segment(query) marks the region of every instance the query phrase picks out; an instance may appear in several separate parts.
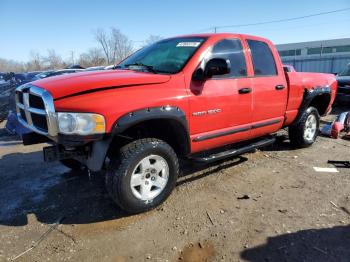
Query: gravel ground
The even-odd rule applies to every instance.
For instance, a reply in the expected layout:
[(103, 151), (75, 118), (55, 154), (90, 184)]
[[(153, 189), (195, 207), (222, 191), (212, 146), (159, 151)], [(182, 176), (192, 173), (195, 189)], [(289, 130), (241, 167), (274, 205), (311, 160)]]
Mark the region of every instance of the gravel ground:
[[(329, 167), (327, 160), (350, 160), (350, 141), (320, 137), (313, 147), (294, 151), (284, 139), (285, 131), (281, 132), (275, 145), (260, 151), (210, 165), (185, 164), (183, 175), (179, 180), (178, 185), (166, 203), (155, 210), (140, 215), (128, 216), (115, 206), (108, 196), (103, 185), (103, 177), (99, 174), (73, 173), (57, 163), (43, 163), (41, 150), (44, 145), (23, 146), (20, 141), (5, 134), (3, 121), (0, 125), (0, 261), (84, 261), (298, 261), (350, 261), (350, 169), (338, 168), (339, 173), (322, 173), (313, 171), (313, 167)], [(335, 115), (330, 115), (324, 121), (332, 120)]]

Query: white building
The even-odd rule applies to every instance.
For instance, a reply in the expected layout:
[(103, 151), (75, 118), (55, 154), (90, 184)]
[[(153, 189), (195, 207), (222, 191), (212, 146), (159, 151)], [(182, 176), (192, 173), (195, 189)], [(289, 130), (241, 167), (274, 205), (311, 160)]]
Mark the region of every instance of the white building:
[(350, 38), (342, 38), (344, 39), (323, 40), (319, 41), (315, 41), (295, 43), (284, 44), (276, 45), (281, 57), (296, 57), (305, 56), (309, 57), (311, 56), (334, 55), (332, 56), (339, 55), (350, 55)]
[(350, 38), (342, 38), (344, 39), (339, 39), (315, 41), (295, 43), (276, 45), (284, 64), (289, 64), (294, 66), (297, 71), (322, 72), (331, 73), (336, 73), (342, 70), (350, 61)]

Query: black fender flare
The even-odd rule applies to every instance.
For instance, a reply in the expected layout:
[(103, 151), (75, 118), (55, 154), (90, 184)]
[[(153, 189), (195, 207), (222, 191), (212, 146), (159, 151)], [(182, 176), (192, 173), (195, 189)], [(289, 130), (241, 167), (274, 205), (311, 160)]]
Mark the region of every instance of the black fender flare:
[[(143, 122), (150, 120), (171, 120), (178, 124), (182, 127), (181, 134), (185, 135), (184, 140), (184, 153), (186, 154), (190, 153), (191, 148), (189, 130), (189, 126), (187, 118), (185, 113), (182, 109), (176, 106), (165, 105), (167, 106), (154, 107), (150, 107), (142, 109), (132, 111), (122, 116), (114, 123), (112, 131), (112, 137), (120, 134), (129, 128)], [(180, 131), (179, 129), (175, 131)]]
[(113, 127), (112, 133), (113, 135), (121, 133), (131, 127), (137, 124), (148, 120), (163, 119), (169, 119), (177, 121), (185, 128), (188, 134), (188, 122), (185, 113), (179, 107), (171, 106), (164, 106), (160, 107), (151, 107), (143, 109), (133, 111), (122, 116), (116, 121)]
[(298, 124), (304, 111), (309, 107), (314, 98), (321, 95), (327, 94), (331, 96), (332, 91), (331, 88), (332, 87), (327, 86), (325, 87), (316, 87), (312, 89), (305, 89), (303, 97), (303, 100), (300, 107), (299, 106), (299, 111), (297, 116), (292, 125)]
[(111, 143), (114, 136), (116, 136), (131, 127), (139, 123), (149, 120), (162, 119), (162, 120), (167, 119), (173, 120), (182, 125), (186, 133), (186, 140), (185, 151), (190, 151), (190, 142), (188, 126), (188, 123), (185, 112), (178, 107), (172, 106), (163, 106), (161, 107), (152, 107), (133, 111), (126, 114), (117, 119), (114, 124), (112, 129), (111, 134), (108, 138), (100, 141), (96, 141), (93, 145), (92, 149), (89, 156), (86, 160), (85, 163), (88, 168), (93, 171), (98, 171), (102, 168), (104, 161), (106, 155)]

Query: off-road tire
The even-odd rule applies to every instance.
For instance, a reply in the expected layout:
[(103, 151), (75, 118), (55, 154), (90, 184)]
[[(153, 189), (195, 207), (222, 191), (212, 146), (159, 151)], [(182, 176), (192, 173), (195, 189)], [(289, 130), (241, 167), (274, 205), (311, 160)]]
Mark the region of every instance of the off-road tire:
[[(108, 193), (118, 206), (122, 208), (125, 211), (132, 214), (143, 212), (155, 208), (166, 200), (174, 188), (176, 184), (179, 172), (179, 164), (177, 156), (173, 149), (165, 142), (161, 140), (153, 138), (142, 139), (136, 140), (124, 146), (120, 149), (117, 157), (112, 160), (107, 170), (105, 178), (105, 183)], [(131, 176), (139, 161), (150, 155), (157, 155), (162, 157), (166, 162), (169, 168), (168, 180), (163, 190), (154, 199), (146, 201), (136, 198), (132, 191), (130, 184)]]
[[(291, 143), (293, 147), (299, 148), (303, 148), (311, 146), (316, 140), (317, 137), (319, 132), (320, 118), (320, 117), (319, 113), (317, 109), (313, 107), (308, 107), (302, 114), (298, 122), (290, 126), (288, 131), (289, 133), (289, 138)], [(316, 119), (316, 130), (311, 140), (307, 140), (304, 136), (306, 128), (306, 124), (307, 120), (310, 115), (314, 115)]]

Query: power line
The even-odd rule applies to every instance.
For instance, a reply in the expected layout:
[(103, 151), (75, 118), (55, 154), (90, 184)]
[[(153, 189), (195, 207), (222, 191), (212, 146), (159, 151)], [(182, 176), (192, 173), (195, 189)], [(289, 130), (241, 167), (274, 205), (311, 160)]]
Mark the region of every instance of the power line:
[[(316, 27), (323, 27), (326, 25), (331, 26), (338, 25), (344, 22), (350, 22), (350, 20), (348, 19), (344, 20), (333, 20), (330, 22), (323, 23), (319, 23), (315, 24), (316, 23), (311, 24), (307, 24), (303, 25), (303, 28)], [(300, 26), (295, 26), (297, 25), (291, 26), (286, 25), (284, 26), (268, 28), (263, 30), (266, 34), (266, 32), (275, 31), (280, 31), (288, 29), (300, 29)]]
[(302, 16), (284, 19), (274, 20), (261, 22), (244, 24), (227, 25), (221, 26), (213, 26), (213, 27), (201, 30), (199, 31), (214, 30), (215, 33), (217, 30), (218, 29), (226, 28), (241, 27), (245, 27), (252, 26), (269, 24), (276, 23), (286, 22), (304, 19), (307, 18), (318, 16), (335, 13), (342, 12), (350, 10), (350, 6), (349, 8), (340, 9), (326, 12), (321, 12), (319, 13)]

